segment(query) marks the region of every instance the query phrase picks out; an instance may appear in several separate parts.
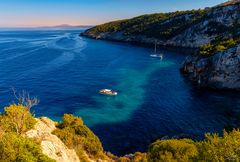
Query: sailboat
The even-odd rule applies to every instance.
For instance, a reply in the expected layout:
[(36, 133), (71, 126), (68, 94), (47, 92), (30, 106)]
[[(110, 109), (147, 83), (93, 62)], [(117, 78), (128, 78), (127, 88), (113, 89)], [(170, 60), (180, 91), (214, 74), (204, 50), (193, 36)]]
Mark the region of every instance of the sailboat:
[(154, 54), (149, 55), (152, 57), (159, 58), (162, 60), (163, 60), (163, 54), (162, 53), (158, 54), (157, 53), (157, 41), (155, 39), (155, 45)]

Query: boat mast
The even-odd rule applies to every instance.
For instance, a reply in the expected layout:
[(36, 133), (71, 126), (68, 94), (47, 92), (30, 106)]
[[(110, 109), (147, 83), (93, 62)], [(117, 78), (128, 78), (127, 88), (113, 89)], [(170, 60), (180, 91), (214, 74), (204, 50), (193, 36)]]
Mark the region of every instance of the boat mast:
[(154, 51), (156, 55), (157, 52), (157, 40), (155, 40), (155, 50)]

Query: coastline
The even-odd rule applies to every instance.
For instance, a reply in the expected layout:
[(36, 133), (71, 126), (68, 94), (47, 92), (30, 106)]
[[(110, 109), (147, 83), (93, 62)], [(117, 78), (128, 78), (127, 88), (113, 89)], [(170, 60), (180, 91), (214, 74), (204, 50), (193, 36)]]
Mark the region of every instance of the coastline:
[[(82, 37), (95, 40), (107, 41), (111, 42), (115, 42), (127, 44), (137, 46), (149, 48), (154, 48), (154, 41), (152, 42), (133, 41), (125, 40), (126, 39), (120, 40), (114, 39), (102, 38), (98, 38), (90, 36), (86, 34), (85, 35), (85, 31), (81, 33), (80, 32), (79, 36)], [(166, 50), (174, 52), (182, 53), (190, 55), (193, 55), (197, 53), (198, 49), (199, 48), (184, 47), (180, 46), (166, 45), (168, 46), (161, 44), (157, 44), (157, 46), (159, 49)]]

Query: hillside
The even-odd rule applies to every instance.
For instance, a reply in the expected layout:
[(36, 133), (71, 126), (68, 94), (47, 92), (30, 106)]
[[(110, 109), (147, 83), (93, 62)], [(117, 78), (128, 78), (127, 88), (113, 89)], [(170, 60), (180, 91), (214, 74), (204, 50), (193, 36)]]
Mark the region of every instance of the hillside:
[[(152, 14), (140, 16), (130, 19), (116, 21), (93, 27), (80, 35), (91, 38), (125, 42), (148, 44), (154, 44), (156, 40), (159, 46), (170, 47), (193, 48), (197, 50), (196, 55), (188, 57), (188, 59), (184, 62), (182, 70), (186, 76), (187, 76), (201, 87), (208, 87), (218, 89), (240, 89), (240, 69), (239, 65), (240, 61), (239, 50), (240, 38), (240, 0), (231, 0), (213, 7), (202, 10), (196, 10), (167, 13)], [(212, 57), (217, 53), (219, 57)], [(208, 73), (213, 75), (204, 75)], [(231, 53), (228, 51), (234, 51)]]
[(143, 43), (154, 43), (156, 39), (159, 45), (179, 47), (186, 47), (197, 48), (205, 44), (209, 43), (217, 38), (222, 39), (226, 37), (237, 37), (235, 30), (239, 29), (240, 17), (239, 2), (232, 4), (228, 1), (227, 5), (223, 5), (205, 9), (206, 10), (179, 11), (170, 13), (164, 13), (144, 15), (130, 19), (111, 22), (91, 28), (81, 35), (97, 39), (102, 39), (120, 41)]
[(197, 23), (205, 14), (205, 10), (200, 10), (198, 11), (192, 11), (176, 12), (164, 14), (160, 13), (161, 14), (155, 14), (145, 15), (133, 18), (134, 19), (116, 21), (101, 25), (90, 29), (83, 33), (84, 36), (88, 36), (92, 38), (122, 41), (132, 42), (147, 43), (153, 43), (157, 38), (160, 44), (164, 44), (165, 40), (169, 40), (178, 34), (179, 34), (189, 26), (194, 23)]

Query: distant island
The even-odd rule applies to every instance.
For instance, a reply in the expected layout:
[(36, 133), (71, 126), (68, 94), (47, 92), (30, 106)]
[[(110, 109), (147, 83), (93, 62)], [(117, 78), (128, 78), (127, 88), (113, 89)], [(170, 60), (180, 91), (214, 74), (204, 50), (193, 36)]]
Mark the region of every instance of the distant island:
[(191, 80), (200, 87), (204, 87), (216, 89), (236, 90), (240, 89), (240, 40), (240, 0), (232, 0), (218, 5), (214, 7), (196, 10), (186, 11), (179, 11), (168, 13), (160, 13), (144, 15), (130, 19), (115, 21), (93, 27), (80, 34), (84, 36), (95, 39), (145, 44), (153, 44), (156, 40), (159, 45), (165, 47), (190, 48), (196, 49), (196, 53), (188, 57), (182, 66), (181, 71)]
[(75, 25), (63, 24), (59, 24), (61, 25), (51, 26), (41, 26), (36, 28), (74, 28), (72, 29), (77, 28), (90, 28), (94, 26), (90, 25)]

